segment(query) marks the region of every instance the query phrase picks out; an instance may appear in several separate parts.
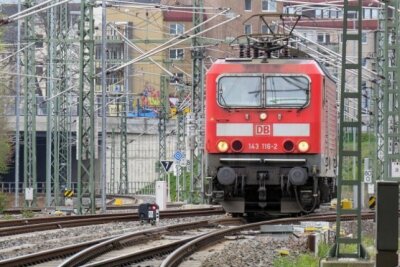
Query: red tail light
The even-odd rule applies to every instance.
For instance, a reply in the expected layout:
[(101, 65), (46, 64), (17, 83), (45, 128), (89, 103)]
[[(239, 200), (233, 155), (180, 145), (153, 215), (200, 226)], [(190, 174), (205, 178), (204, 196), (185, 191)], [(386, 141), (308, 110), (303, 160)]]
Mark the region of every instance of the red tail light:
[(243, 145), (241, 141), (237, 140), (236, 140), (232, 142), (232, 150), (236, 152), (238, 152), (242, 150), (243, 149)]
[(294, 147), (294, 143), (292, 141), (288, 140), (284, 142), (283, 146), (286, 152), (290, 152), (293, 151)]

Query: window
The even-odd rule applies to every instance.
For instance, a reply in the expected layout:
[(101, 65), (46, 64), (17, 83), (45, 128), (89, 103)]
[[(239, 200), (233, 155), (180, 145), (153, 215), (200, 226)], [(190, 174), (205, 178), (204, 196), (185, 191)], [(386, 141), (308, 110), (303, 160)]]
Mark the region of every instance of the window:
[(330, 18), (337, 18), (338, 16), (338, 11), (336, 9), (332, 9), (331, 11), (330, 9)]
[(348, 19), (357, 19), (358, 18), (357, 13), (358, 15), (357, 11), (348, 11)]
[(323, 9), (322, 13), (322, 17), (325, 18), (329, 18), (330, 14), (330, 10), (328, 9)]
[(170, 49), (169, 52), (169, 58), (173, 60), (179, 60), (183, 59), (184, 55), (184, 50), (182, 49)]
[(244, 27), (244, 33), (247, 34), (251, 34), (252, 32), (252, 25), (250, 24), (245, 24)]
[(183, 83), (183, 79), (184, 75), (183, 73), (173, 73), (174, 76), (170, 77), (170, 83)]
[(284, 13), (291, 14), (296, 14), (301, 15), (302, 13), (302, 8), (300, 7), (295, 7), (287, 6), (289, 7), (284, 7)]
[(376, 8), (363, 8), (363, 19), (377, 19), (378, 17), (378, 9)]
[(378, 19), (379, 16), (378, 9), (372, 9), (372, 13), (371, 18), (374, 19)]
[(270, 30), (267, 25), (263, 24), (261, 26), (261, 33), (266, 34), (271, 33)]
[(315, 18), (322, 18), (322, 10), (320, 9), (316, 9), (315, 12)]
[(325, 44), (330, 43), (330, 35), (327, 33), (318, 33), (317, 36), (317, 42), (321, 44)]
[(172, 35), (176, 35), (183, 34), (184, 30), (184, 25), (182, 24), (170, 24), (170, 34)]
[(262, 7), (262, 11), (275, 11), (277, 10), (276, 1), (277, 0), (261, 0)]
[(261, 76), (257, 77), (253, 76), (224, 76), (218, 80), (218, 101), (221, 106), (230, 107), (261, 107), (261, 100), (262, 80)]
[(372, 15), (371, 9), (363, 8), (363, 19), (371, 19)]
[(309, 92), (310, 88), (309, 79), (303, 76), (286, 76), (278, 75), (276, 76), (223, 76), (218, 81), (218, 103), (224, 107), (255, 107), (259, 108), (264, 107), (296, 107), (301, 108), (308, 104), (309, 100)]
[(272, 107), (289, 106), (293, 106), (300, 107), (304, 106), (308, 103), (309, 85), (309, 81), (306, 77), (300, 76), (277, 76), (273, 77), (266, 77), (266, 92), (267, 106)]
[(366, 32), (362, 32), (362, 44), (367, 44), (367, 33)]
[(251, 1), (253, 0), (245, 0), (245, 11), (251, 11), (252, 7), (252, 2)]

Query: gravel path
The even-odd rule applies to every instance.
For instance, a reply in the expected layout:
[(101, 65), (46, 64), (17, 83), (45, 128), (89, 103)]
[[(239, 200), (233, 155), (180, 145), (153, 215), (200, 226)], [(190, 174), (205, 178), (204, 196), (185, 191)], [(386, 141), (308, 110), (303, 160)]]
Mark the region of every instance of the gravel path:
[(299, 254), (307, 252), (306, 245), (306, 237), (297, 238), (291, 235), (287, 236), (258, 235), (252, 238), (240, 240), (236, 242), (230, 242), (221, 250), (212, 254), (212, 248), (211, 253), (203, 262), (201, 266), (204, 267), (220, 267), (243, 266), (241, 267), (273, 266), (273, 261), (279, 256), (280, 250), (285, 250), (289, 251), (289, 255), (286, 257), (297, 257)]

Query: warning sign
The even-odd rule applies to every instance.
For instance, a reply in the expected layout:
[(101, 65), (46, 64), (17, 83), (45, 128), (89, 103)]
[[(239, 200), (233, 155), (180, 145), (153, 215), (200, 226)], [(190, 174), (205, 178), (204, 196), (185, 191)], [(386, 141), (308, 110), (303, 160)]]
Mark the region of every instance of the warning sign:
[(173, 161), (162, 160), (160, 161), (165, 171), (168, 172), (171, 167), (173, 163)]
[(64, 196), (68, 198), (71, 198), (74, 194), (73, 190), (67, 189), (64, 191)]

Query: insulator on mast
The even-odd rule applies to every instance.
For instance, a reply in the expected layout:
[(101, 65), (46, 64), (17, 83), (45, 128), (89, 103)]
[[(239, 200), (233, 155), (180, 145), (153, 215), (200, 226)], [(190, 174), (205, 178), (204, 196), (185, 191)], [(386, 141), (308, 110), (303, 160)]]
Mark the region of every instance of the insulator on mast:
[(259, 58), (259, 49), (256, 47), (254, 47), (254, 58)]
[(240, 58), (244, 58), (244, 45), (239, 45), (239, 56)]
[(248, 46), (246, 48), (246, 54), (247, 58), (251, 58), (251, 48), (252, 47)]

